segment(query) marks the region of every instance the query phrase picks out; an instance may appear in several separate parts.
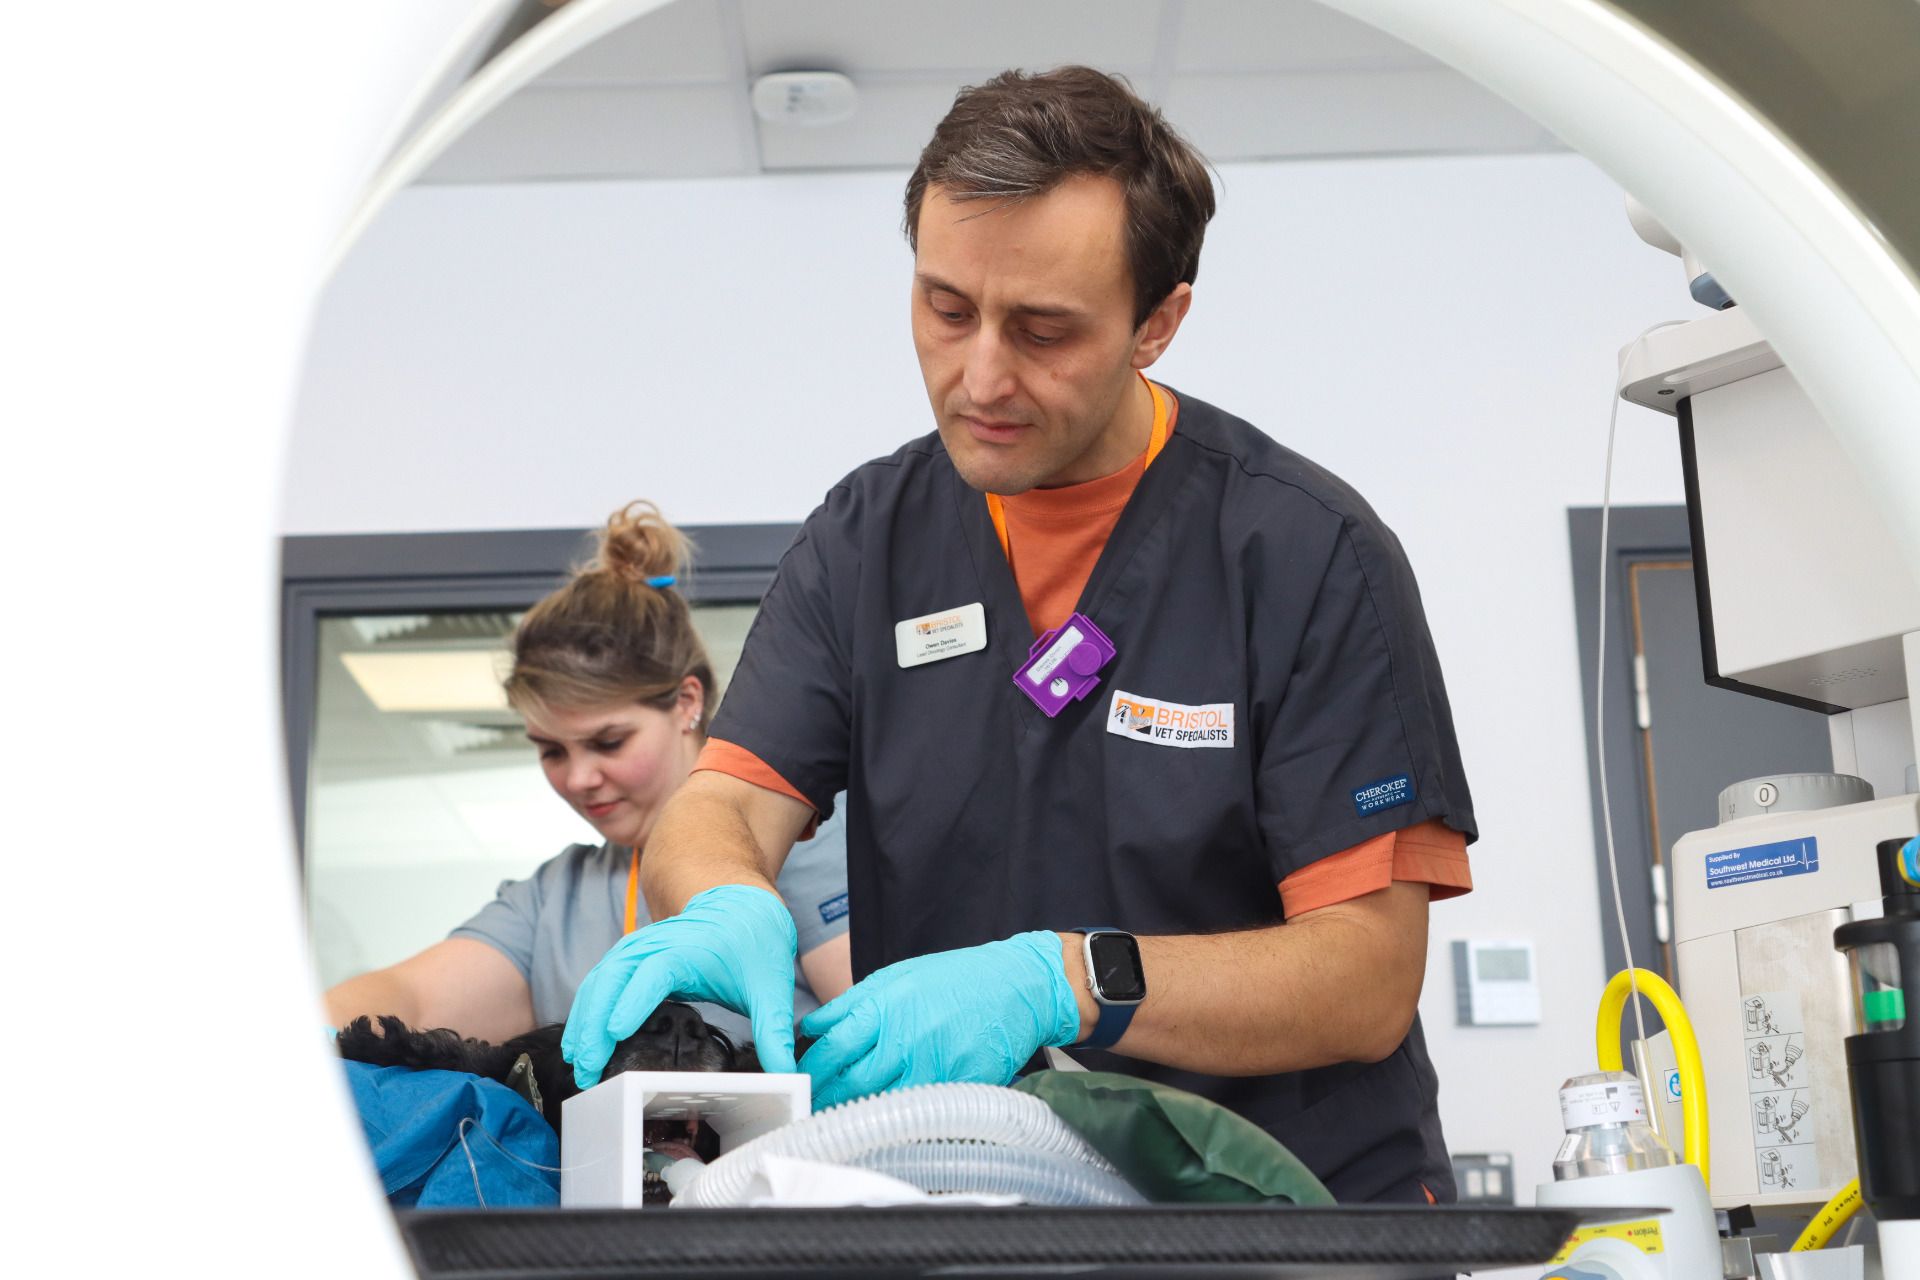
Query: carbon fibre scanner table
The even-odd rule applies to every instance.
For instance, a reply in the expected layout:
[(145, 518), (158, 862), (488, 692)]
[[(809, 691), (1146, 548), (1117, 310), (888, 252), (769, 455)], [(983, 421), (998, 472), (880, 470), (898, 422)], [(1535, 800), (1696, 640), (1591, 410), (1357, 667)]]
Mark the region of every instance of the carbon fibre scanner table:
[(1348, 1206), (1344, 1207), (1154, 1206), (1133, 1208), (935, 1207), (899, 1208), (565, 1211), (402, 1211), (398, 1220), (417, 1269), (428, 1280), (703, 1278), (983, 1276), (1170, 1277), (1324, 1277), (1330, 1280), (1418, 1280), (1491, 1267), (1544, 1264), (1583, 1220), (1621, 1216), (1623, 1209)]

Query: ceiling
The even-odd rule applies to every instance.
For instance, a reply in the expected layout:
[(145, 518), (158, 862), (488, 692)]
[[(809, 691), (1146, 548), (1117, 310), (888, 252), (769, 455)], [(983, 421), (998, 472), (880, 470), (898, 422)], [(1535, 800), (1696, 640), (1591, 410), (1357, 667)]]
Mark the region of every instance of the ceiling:
[[(1317, 157), (1506, 153), (1562, 150), (1561, 144), (1524, 114), (1444, 65), (1363, 24), (1306, 0), (738, 0), (674, 0), (568, 57), (511, 97), (454, 144), (421, 178), (430, 183), (721, 177), (777, 172), (909, 167), (958, 89), (1013, 65), (1033, 70), (1076, 61), (1123, 74), (1215, 163)], [(759, 75), (792, 70), (835, 70), (853, 79), (859, 99), (852, 119), (823, 127), (760, 121), (749, 106), (749, 87)], [(549, 4), (534, 0), (502, 34), (517, 38)]]

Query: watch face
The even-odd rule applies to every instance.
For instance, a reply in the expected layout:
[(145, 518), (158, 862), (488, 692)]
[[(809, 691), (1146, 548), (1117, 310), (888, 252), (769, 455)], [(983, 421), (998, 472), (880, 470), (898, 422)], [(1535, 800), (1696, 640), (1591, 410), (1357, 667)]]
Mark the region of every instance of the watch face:
[(1095, 988), (1107, 1001), (1128, 1002), (1142, 1000), (1146, 993), (1144, 973), (1137, 941), (1130, 935), (1122, 933), (1102, 933), (1092, 935), (1089, 946)]

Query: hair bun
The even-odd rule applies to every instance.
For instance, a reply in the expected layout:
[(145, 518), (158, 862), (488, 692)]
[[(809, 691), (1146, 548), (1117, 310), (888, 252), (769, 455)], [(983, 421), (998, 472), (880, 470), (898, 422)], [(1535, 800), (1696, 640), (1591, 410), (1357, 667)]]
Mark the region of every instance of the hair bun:
[(630, 582), (643, 583), (652, 578), (681, 575), (689, 560), (692, 546), (686, 536), (665, 519), (651, 501), (635, 500), (610, 516), (601, 538), (595, 565)]

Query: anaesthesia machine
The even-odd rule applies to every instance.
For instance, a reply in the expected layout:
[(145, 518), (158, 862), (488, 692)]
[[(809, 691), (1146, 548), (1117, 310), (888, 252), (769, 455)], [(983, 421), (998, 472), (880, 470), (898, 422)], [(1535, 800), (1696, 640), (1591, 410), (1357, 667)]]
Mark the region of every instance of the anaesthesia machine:
[[(1714, 311), (1646, 335), (1622, 352), (1622, 397), (1676, 417), (1682, 449), (1706, 677), (1713, 685), (1827, 714), (1836, 771), (1734, 780), (1720, 795), (1718, 825), (1680, 838), (1669, 865), (1678, 990), (1644, 969), (1618, 975), (1603, 996), (1598, 1029), (1599, 1071), (1569, 1080), (1561, 1095), (1568, 1136), (1538, 1203), (1655, 1208), (1579, 1231), (1548, 1276), (1571, 1280), (1651, 1280), (1655, 1277), (1920, 1277), (1920, 1027), (1906, 1012), (1905, 986), (1920, 972), (1920, 785), (1914, 766), (1920, 723), (1920, 587), (1842, 448), (1773, 349), (1698, 261), (1636, 206), (1632, 223), (1647, 241), (1683, 257), (1691, 294)], [(1634, 994), (1656, 1006), (1667, 1029), (1637, 1044), (1630, 1072), (1619, 1051), (1622, 1010)], [(1863, 1205), (1878, 1227), (1872, 1243), (1843, 1243)], [(1794, 1237), (1755, 1227), (1759, 1219), (1805, 1224)]]

